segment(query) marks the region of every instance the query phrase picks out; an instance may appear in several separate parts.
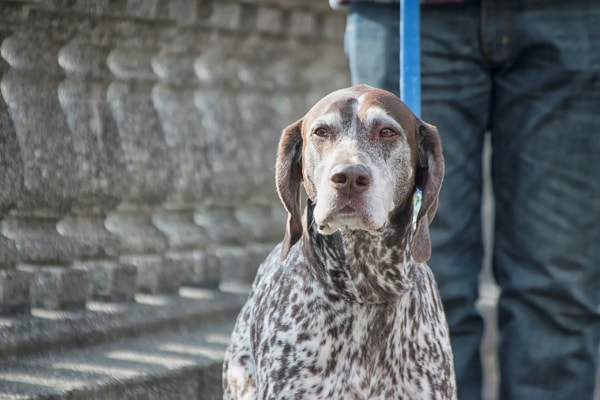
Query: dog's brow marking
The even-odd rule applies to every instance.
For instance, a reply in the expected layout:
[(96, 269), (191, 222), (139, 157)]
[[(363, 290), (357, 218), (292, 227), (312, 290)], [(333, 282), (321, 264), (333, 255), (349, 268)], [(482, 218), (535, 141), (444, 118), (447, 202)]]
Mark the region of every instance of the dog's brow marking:
[(362, 105), (362, 104), (366, 97), (366, 94), (361, 94), (357, 99), (356, 107), (355, 109), (355, 113)]
[(358, 134), (358, 120), (357, 113), (359, 109), (360, 109), (365, 98), (364, 94), (355, 99), (357, 100), (356, 101), (352, 103), (353, 107), (352, 118), (351, 124), (349, 128), (347, 133), (349, 137), (356, 138)]
[(367, 129), (370, 130), (378, 124), (385, 124), (390, 125), (396, 129), (400, 132), (404, 132), (402, 126), (383, 109), (378, 107), (372, 107), (367, 110), (365, 120), (364, 122)]
[(339, 111), (333, 111), (322, 115), (313, 122), (310, 127), (311, 132), (318, 126), (322, 126), (323, 125), (331, 127), (338, 131), (342, 129), (342, 123), (341, 116)]

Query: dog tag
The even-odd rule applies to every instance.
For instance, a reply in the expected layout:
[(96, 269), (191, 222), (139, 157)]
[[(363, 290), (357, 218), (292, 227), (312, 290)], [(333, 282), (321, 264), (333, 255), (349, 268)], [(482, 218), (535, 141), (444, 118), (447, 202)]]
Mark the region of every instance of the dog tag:
[(422, 202), (422, 191), (418, 188), (417, 188), (413, 196), (413, 206), (412, 223), (412, 227), (413, 231), (416, 230), (418, 217)]

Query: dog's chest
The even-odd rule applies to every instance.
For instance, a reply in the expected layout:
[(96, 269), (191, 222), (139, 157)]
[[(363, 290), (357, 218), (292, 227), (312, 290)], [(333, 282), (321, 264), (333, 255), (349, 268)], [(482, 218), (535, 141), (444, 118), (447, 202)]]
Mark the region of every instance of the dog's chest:
[(409, 358), (419, 344), (405, 333), (415, 332), (408, 317), (410, 295), (394, 304), (380, 305), (364, 305), (348, 302), (340, 298), (328, 296), (320, 285), (299, 268), (271, 272), (272, 276), (265, 276), (264, 283), (254, 304), (255, 325), (251, 333), (252, 345), (258, 371), (264, 371), (264, 375), (258, 377), (258, 383), (268, 398), (275, 398), (285, 392), (286, 396), (300, 395), (304, 398), (398, 398), (401, 393), (408, 393), (418, 386), (418, 382), (411, 382), (404, 372), (414, 369), (414, 361)]

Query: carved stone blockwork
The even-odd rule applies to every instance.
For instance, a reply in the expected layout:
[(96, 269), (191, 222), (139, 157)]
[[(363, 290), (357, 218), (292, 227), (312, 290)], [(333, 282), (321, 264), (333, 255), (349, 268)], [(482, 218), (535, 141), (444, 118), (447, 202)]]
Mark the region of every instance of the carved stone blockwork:
[[(27, 280), (29, 275), (15, 269), (17, 260), (17, 251), (15, 243), (2, 234), (1, 221), (15, 205), (23, 191), (23, 166), (17, 139), (13, 124), (4, 99), (0, 95), (0, 314), (9, 314), (17, 312), (21, 313), (29, 311), (29, 285)], [(11, 34), (11, 27), (9, 23), (11, 15), (10, 9), (4, 9), (0, 16), (0, 43)], [(0, 82), (10, 66), (0, 57)]]
[(126, 182), (131, 179), (125, 168), (120, 136), (107, 99), (107, 91), (113, 77), (105, 62), (111, 50), (110, 33), (113, 24), (91, 18), (81, 23), (75, 35), (58, 52), (58, 61), (67, 76), (58, 87), (58, 96), (72, 135), (74, 151), (79, 166), (78, 170), (81, 186), (70, 213), (61, 219), (57, 227), (63, 235), (78, 242), (82, 249), (76, 268), (87, 271), (90, 278), (90, 294), (93, 298), (105, 300), (133, 300), (136, 288), (134, 279), (115, 279), (119, 277), (135, 274), (135, 268), (119, 262), (119, 239), (105, 228), (104, 223), (107, 214), (114, 210), (125, 194)]
[(207, 287), (247, 284), (265, 250), (280, 238), (285, 218), (273, 186), (275, 153), (281, 129), (301, 116), (315, 99), (348, 83), (342, 40), (344, 15), (333, 13), (323, 0), (175, 0), (161, 1), (119, 0), (45, 1), (3, 1), (0, 13), (0, 313), (28, 312), (31, 305), (49, 308), (82, 308), (88, 298), (104, 301), (134, 301), (136, 291), (162, 294), (177, 292), (182, 284)]
[[(163, 255), (168, 245), (167, 236), (153, 225), (152, 215), (173, 189), (174, 176), (172, 155), (169, 151), (162, 125), (154, 105), (152, 93), (157, 79), (152, 67), (153, 59), (160, 50), (162, 41), (166, 38), (166, 28), (159, 25), (136, 21), (120, 21), (115, 26), (115, 41), (107, 59), (109, 68), (116, 78), (108, 87), (108, 100), (117, 124), (123, 150), (125, 170), (130, 178), (122, 201), (117, 210), (109, 215), (106, 222), (108, 229), (119, 237), (121, 260), (138, 268), (138, 290), (154, 293), (172, 292), (177, 290), (186, 273), (184, 269), (175, 267), (169, 268)], [(168, 269), (169, 286), (164, 284), (165, 274)]]
[(201, 115), (194, 106), (194, 92), (198, 87), (198, 81), (194, 72), (194, 60), (204, 49), (205, 32), (190, 27), (174, 30), (169, 41), (153, 59), (153, 66), (159, 80), (153, 91), (153, 102), (160, 118), (173, 165), (173, 189), (167, 197), (163, 205), (163, 209), (154, 215), (154, 223), (168, 238), (169, 247), (164, 255), (172, 268), (185, 271), (185, 283), (197, 286), (217, 286), (219, 277), (211, 276), (204, 251), (209, 239), (204, 229), (194, 222), (194, 211), (211, 193), (211, 173), (205, 155), (211, 145), (202, 127)]
[(37, 278), (49, 275), (48, 268), (52, 268), (52, 274), (68, 281), (76, 276), (78, 280), (86, 280), (85, 275), (67, 267), (78, 256), (81, 250), (77, 242), (61, 235), (56, 229), (56, 224), (61, 216), (70, 208), (81, 184), (72, 138), (58, 100), (57, 91), (63, 76), (57, 61), (57, 53), (72, 33), (72, 25), (61, 17), (32, 12), (28, 19), (15, 26), (12, 33), (2, 41), (1, 54), (11, 68), (3, 75), (1, 89), (20, 149), (23, 175), (23, 190), (14, 207), (2, 222), (2, 234), (14, 242), (18, 250), (18, 263), (36, 265), (29, 270), (34, 276), (31, 297), (47, 299), (45, 305), (58, 307), (62, 304), (85, 305), (85, 293), (75, 290), (58, 293)]

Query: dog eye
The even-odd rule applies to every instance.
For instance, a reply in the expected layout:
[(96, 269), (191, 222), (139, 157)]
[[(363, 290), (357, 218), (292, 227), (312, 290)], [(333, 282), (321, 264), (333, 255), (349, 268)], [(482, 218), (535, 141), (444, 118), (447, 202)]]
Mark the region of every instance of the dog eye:
[(385, 138), (389, 138), (393, 137), (397, 135), (397, 132), (394, 130), (390, 128), (384, 128), (380, 130), (379, 135), (381, 137)]
[(322, 137), (324, 138), (329, 136), (329, 130), (323, 127), (319, 127), (313, 131), (313, 134), (317, 136)]

